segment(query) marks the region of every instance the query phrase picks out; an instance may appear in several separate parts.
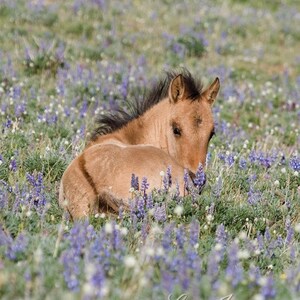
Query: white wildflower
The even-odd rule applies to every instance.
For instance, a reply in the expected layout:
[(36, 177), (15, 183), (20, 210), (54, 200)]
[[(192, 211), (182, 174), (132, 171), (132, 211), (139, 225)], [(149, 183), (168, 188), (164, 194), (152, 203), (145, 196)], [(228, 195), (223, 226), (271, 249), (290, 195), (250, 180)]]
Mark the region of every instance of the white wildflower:
[(181, 216), (183, 212), (183, 207), (179, 205), (177, 205), (174, 210), (174, 212), (177, 216)]
[(134, 256), (130, 255), (127, 255), (124, 259), (124, 263), (126, 267), (131, 268), (133, 268), (136, 264), (137, 262)]
[(286, 168), (283, 167), (281, 170), (281, 173), (285, 174), (286, 172)]
[(247, 251), (249, 250), (243, 249), (245, 250), (240, 250), (238, 253), (238, 258), (241, 259), (248, 259), (250, 256), (249, 252)]
[(274, 183), (275, 186), (279, 186), (280, 184), (281, 183), (277, 180), (275, 180)]
[(295, 231), (298, 233), (300, 233), (300, 223), (297, 223), (295, 226)]
[(128, 233), (128, 229), (126, 227), (122, 227), (120, 230), (120, 232), (122, 236), (126, 236)]
[(113, 231), (113, 227), (111, 223), (106, 223), (104, 227), (105, 231), (107, 234), (111, 234)]

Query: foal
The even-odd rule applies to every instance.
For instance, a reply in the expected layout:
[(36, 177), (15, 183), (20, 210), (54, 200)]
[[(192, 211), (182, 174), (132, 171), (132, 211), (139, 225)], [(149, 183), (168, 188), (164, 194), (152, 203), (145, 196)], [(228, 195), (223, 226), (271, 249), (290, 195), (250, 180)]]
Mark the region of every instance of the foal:
[(142, 102), (131, 103), (133, 110), (132, 115), (123, 110), (99, 117), (99, 126), (96, 130), (92, 139), (81, 155), (75, 158), (64, 173), (61, 181), (59, 197), (60, 205), (66, 207), (74, 220), (101, 211), (112, 211), (117, 212), (120, 206), (128, 208), (130, 199), (130, 183), (131, 175), (134, 174), (141, 178), (146, 176), (151, 189), (162, 187), (160, 173), (170, 167), (172, 171), (172, 178), (178, 182), (181, 195), (185, 194), (183, 178), (185, 168), (195, 173), (200, 162), (204, 166), (209, 142), (214, 132), (214, 124), (211, 106), (216, 98), (220, 85), (218, 77), (208, 88), (203, 91), (201, 82), (194, 79), (189, 72), (185, 70), (181, 74), (168, 73), (165, 80), (159, 82)]

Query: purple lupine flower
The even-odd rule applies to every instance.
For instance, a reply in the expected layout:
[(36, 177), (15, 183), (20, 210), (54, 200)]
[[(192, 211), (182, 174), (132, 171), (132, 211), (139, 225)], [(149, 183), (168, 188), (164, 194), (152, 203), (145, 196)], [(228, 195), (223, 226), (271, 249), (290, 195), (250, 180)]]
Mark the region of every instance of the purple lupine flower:
[(121, 87), (121, 94), (124, 100), (125, 99), (126, 99), (128, 94), (129, 82), (129, 78), (127, 74), (126, 76), (124, 75), (122, 80)]
[(136, 215), (139, 219), (144, 217), (145, 213), (145, 199), (142, 197), (138, 197), (136, 200), (137, 203), (136, 208), (137, 208)]
[(222, 224), (218, 225), (218, 226), (216, 230), (216, 235), (215, 239), (216, 243), (218, 243), (222, 245), (224, 247), (226, 246), (227, 242), (227, 235), (225, 231), (225, 228), (223, 224)]
[(149, 224), (147, 220), (148, 219), (144, 219), (144, 220), (142, 224), (141, 233), (141, 237), (143, 241), (144, 242), (145, 242), (149, 231)]
[(166, 208), (164, 204), (160, 205), (155, 205), (154, 210), (154, 217), (157, 222), (162, 222), (166, 221), (167, 217), (166, 212)]
[(103, 288), (105, 285), (106, 278), (105, 277), (105, 273), (101, 265), (99, 263), (94, 269), (94, 271), (91, 277), (90, 282), (93, 288), (94, 292), (94, 296), (102, 298), (104, 296), (103, 293)]
[(180, 197), (181, 199), (180, 194), (180, 187), (178, 182), (176, 179), (176, 186), (175, 193), (173, 197), (173, 199), (177, 201), (178, 202), (180, 202)]
[(244, 170), (247, 168), (247, 160), (246, 162), (245, 158), (241, 157), (239, 161), (239, 167)]
[(264, 236), (265, 240), (270, 241), (271, 240), (271, 236), (268, 226), (265, 231), (265, 232)]
[(79, 289), (79, 280), (78, 278), (80, 273), (80, 269), (79, 265), (80, 261), (80, 257), (75, 253), (74, 249), (69, 249), (68, 251), (64, 251), (61, 256), (60, 260), (64, 267), (63, 275), (68, 288), (72, 291), (78, 291)]
[(120, 249), (122, 242), (122, 240), (120, 232), (116, 227), (116, 226), (115, 222), (112, 222), (112, 226), (113, 228), (111, 236), (111, 240), (110, 244), (113, 250), (115, 250)]
[(209, 255), (208, 257), (207, 266), (207, 274), (212, 285), (215, 289), (218, 285), (218, 278), (220, 267), (219, 265), (222, 259), (220, 255), (217, 250), (212, 250)]
[(153, 198), (151, 194), (149, 194), (146, 200), (146, 207), (148, 210), (152, 209), (154, 204), (153, 203)]
[(5, 252), (6, 257), (11, 260), (16, 260), (19, 254), (21, 254), (25, 252), (27, 248), (28, 244), (28, 237), (24, 234), (19, 234), (15, 240), (11, 240), (11, 242), (9, 243), (7, 248)]
[[(8, 194), (6, 190), (0, 189), (0, 209), (3, 209), (8, 207), (8, 202), (9, 204), (8, 198)], [(1, 184), (1, 180), (0, 182)]]
[(26, 173), (26, 178), (33, 188), (29, 194), (27, 201), (32, 203), (35, 207), (44, 207), (46, 203), (46, 199), (45, 190), (44, 192), (45, 187), (43, 183), (43, 175), (41, 172), (37, 172), (39, 173), (35, 176), (28, 173)]
[(190, 191), (190, 177), (187, 169), (185, 169), (184, 172), (184, 187), (185, 191)]
[(254, 163), (256, 161), (257, 157), (256, 153), (253, 149), (249, 154), (249, 159), (251, 163)]
[(10, 163), (9, 168), (11, 171), (16, 172), (17, 168), (17, 163), (15, 158), (12, 158)]
[(297, 252), (296, 253), (296, 248), (293, 244), (290, 248), (290, 258), (292, 262), (294, 262), (296, 258)]
[(147, 195), (147, 190), (149, 187), (149, 183), (147, 182), (147, 178), (145, 177), (142, 178), (141, 187), (141, 191), (143, 195), (143, 198), (146, 199)]
[(171, 168), (170, 165), (167, 169), (166, 173), (163, 179), (163, 184), (165, 192), (166, 191), (168, 191), (172, 184)]
[(199, 192), (199, 194), (202, 190), (205, 184), (206, 180), (206, 176), (204, 172), (204, 170), (202, 164), (199, 164), (198, 168), (196, 172), (195, 177), (193, 180), (195, 186), (198, 188)]
[(84, 118), (86, 115), (86, 114), (88, 107), (88, 102), (85, 100), (84, 99), (82, 106), (80, 110), (80, 118)]
[(217, 178), (216, 182), (212, 187), (212, 193), (214, 197), (219, 198), (221, 194), (223, 184), (222, 179), (222, 177), (220, 176), (218, 177)]
[(277, 247), (281, 248), (284, 244), (284, 243), (283, 239), (281, 235), (279, 235), (276, 240), (276, 247)]
[(167, 224), (164, 231), (163, 236), (161, 243), (164, 250), (168, 252), (172, 250), (173, 249), (172, 240), (172, 235), (174, 228), (174, 224), (170, 223), (172, 224)]
[(247, 200), (250, 205), (256, 205), (260, 200), (260, 193), (256, 191), (253, 187), (254, 186), (250, 186), (250, 189), (248, 193), (248, 198)]
[(218, 156), (218, 158), (225, 162), (226, 158), (226, 155), (223, 153), (219, 153)]
[(139, 181), (137, 176), (134, 175), (136, 174), (132, 174), (131, 181), (131, 187), (135, 189), (133, 190), (137, 190), (135, 191), (139, 190)]
[(235, 159), (234, 160), (234, 155), (231, 153), (229, 153), (226, 158), (225, 160), (227, 164), (231, 167), (234, 163)]
[(261, 291), (260, 290), (262, 297), (263, 295), (264, 299), (272, 299), (276, 297), (276, 292), (275, 283), (272, 274), (270, 274), (266, 279), (266, 283), (262, 286)]
[(291, 168), (295, 171), (300, 171), (300, 157), (295, 157), (297, 156), (290, 158), (290, 162), (289, 163)]
[(176, 238), (177, 246), (180, 248), (178, 249), (183, 249), (185, 241), (185, 232), (183, 227), (181, 225), (178, 229), (177, 227), (176, 234)]
[(190, 225), (190, 244), (193, 248), (199, 241), (200, 227), (199, 221), (193, 220)]
[(232, 243), (228, 250), (228, 264), (226, 270), (226, 274), (229, 278), (233, 287), (236, 287), (243, 279), (243, 269), (239, 261), (238, 256), (238, 246), (236, 243)]
[(65, 281), (68, 287), (72, 291), (78, 291), (79, 289), (80, 262), (80, 256), (81, 256), (88, 237), (88, 226), (89, 226), (87, 222), (83, 223), (75, 223), (69, 234), (68, 239), (70, 245), (67, 249), (63, 251), (61, 255), (60, 260), (64, 267), (64, 271), (63, 273)]
[(206, 159), (206, 165), (208, 165), (211, 160), (212, 157), (212, 153), (211, 152), (207, 152)]
[(290, 245), (292, 242), (294, 235), (294, 228), (293, 230), (292, 226), (289, 226), (287, 230), (287, 234), (285, 242), (286, 245)]
[(251, 283), (250, 284), (251, 287), (253, 284), (257, 286), (259, 285), (259, 280), (261, 277), (261, 275), (259, 267), (255, 266), (252, 264), (251, 264), (248, 271), (248, 276)]

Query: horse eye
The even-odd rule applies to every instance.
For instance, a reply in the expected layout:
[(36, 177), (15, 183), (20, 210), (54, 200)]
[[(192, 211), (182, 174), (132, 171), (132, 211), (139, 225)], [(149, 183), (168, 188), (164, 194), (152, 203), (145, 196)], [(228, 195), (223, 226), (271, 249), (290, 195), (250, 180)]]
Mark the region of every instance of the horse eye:
[(179, 128), (175, 127), (174, 126), (173, 131), (174, 135), (177, 136), (181, 136), (181, 130)]

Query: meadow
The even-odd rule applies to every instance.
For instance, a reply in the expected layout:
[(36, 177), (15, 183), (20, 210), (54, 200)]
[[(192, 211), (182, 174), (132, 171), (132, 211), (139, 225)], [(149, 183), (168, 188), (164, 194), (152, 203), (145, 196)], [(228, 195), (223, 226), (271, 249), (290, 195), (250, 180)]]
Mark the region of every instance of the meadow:
[[(298, 0), (249, 1), (245, 0), (158, 1), (84, 0), (0, 0), (0, 281), (0, 299), (144, 299), (176, 299), (181, 296), (187, 299), (300, 299), (300, 52), (300, 5)], [(82, 150), (93, 132), (96, 116), (125, 105), (127, 99), (140, 95), (168, 70), (177, 70), (184, 66), (207, 84), (218, 76), (221, 82), (221, 90), (213, 108), (216, 134), (211, 141), (207, 158), (206, 183), (200, 195), (179, 196), (169, 191), (172, 180), (163, 174), (161, 190), (150, 192), (146, 179), (139, 179), (141, 194), (137, 194), (130, 212), (120, 211), (118, 218), (99, 213), (84, 221), (74, 223), (58, 205), (59, 181), (66, 167)]]

